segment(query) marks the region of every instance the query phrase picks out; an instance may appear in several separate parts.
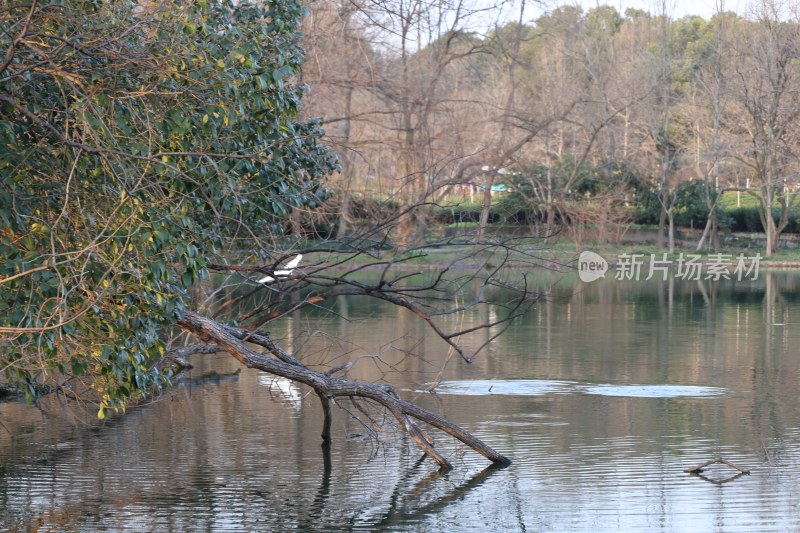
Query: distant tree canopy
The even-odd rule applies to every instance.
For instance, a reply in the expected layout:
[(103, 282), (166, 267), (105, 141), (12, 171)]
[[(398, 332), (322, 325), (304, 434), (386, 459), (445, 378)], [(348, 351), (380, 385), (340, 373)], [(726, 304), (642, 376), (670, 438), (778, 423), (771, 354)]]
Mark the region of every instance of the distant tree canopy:
[[(744, 17), (722, 9), (707, 20), (694, 15), (673, 19), (666, 4), (657, 5), (655, 13), (599, 5), (587, 10), (575, 5), (556, 6), (532, 20), (524, 2), (513, 15), (475, 0), (453, 3), (422, 0), (332, 0), (313, 4), (304, 28), (311, 53), (303, 75), (316, 88), (306, 104), (314, 113), (331, 118), (327, 131), (348, 164), (334, 181), (341, 220), (351, 219), (349, 195), (391, 196), (403, 206), (423, 194), (447, 196), (454, 186), (485, 179), (482, 168), (535, 169), (528, 177), (528, 210), (546, 211), (548, 220), (594, 224), (598, 217), (567, 216), (598, 212), (594, 195), (579, 205), (575, 197), (585, 166), (624, 168), (635, 174), (651, 205), (639, 206), (669, 234), (669, 247), (675, 247), (674, 226), (683, 222), (704, 229), (698, 244), (718, 242), (720, 191), (736, 189), (753, 197), (767, 238), (766, 255), (776, 252), (781, 232), (791, 227), (789, 218), (800, 197), (800, 160), (797, 156), (800, 104), (800, 18), (792, 3), (758, 0), (751, 2)], [(606, 198), (615, 190), (619, 200), (603, 205), (625, 211), (631, 200), (625, 188), (614, 188), (615, 173), (606, 171), (595, 185), (609, 177)], [(704, 185), (691, 187), (706, 206), (687, 216), (681, 185), (694, 181)], [(406, 231), (408, 245), (425, 233)], [(573, 160), (572, 173), (562, 163)]]
[(335, 159), (317, 143), (321, 133), (317, 123), (297, 118), (302, 88), (296, 81), (302, 57), (297, 26), (304, 11), (297, 0), (245, 3), (209, 0), (195, 2), (81, 1), (7, 3), (0, 7), (0, 292), (0, 362), (7, 380), (24, 383), (31, 398), (44, 386), (59, 387), (69, 378), (88, 376), (102, 399), (100, 414), (165, 378), (153, 365), (165, 349), (159, 333), (182, 318), (187, 288), (205, 275), (207, 262), (245, 240), (256, 253), (280, 234), (285, 218), (293, 209), (317, 205), (325, 195), (321, 179), (335, 167)]

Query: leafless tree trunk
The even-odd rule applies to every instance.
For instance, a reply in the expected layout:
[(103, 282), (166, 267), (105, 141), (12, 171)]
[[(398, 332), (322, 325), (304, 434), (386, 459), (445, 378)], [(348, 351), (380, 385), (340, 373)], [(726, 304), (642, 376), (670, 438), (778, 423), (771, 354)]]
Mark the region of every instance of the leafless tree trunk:
[[(746, 29), (737, 47), (735, 71), (738, 83), (734, 90), (734, 97), (748, 119), (746, 155), (741, 155), (740, 160), (749, 166), (758, 185), (757, 191), (747, 191), (758, 200), (761, 220), (766, 236), (766, 256), (771, 256), (778, 250), (780, 233), (788, 226), (790, 208), (798, 194), (787, 187), (789, 179), (797, 174), (796, 158), (791, 155), (798, 135), (797, 120), (800, 115), (800, 71), (796, 59), (800, 50), (800, 23), (795, 12), (786, 12), (784, 4), (771, 0), (763, 0), (756, 5), (757, 23)], [(778, 210), (778, 221), (774, 219), (774, 210)]]

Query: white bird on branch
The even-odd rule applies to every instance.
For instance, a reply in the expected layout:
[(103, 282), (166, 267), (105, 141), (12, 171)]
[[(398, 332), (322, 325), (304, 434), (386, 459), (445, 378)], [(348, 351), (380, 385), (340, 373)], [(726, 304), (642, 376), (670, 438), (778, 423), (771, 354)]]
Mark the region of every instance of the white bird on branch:
[(292, 260), (285, 264), (283, 270), (277, 270), (273, 272), (274, 277), (269, 275), (266, 276), (259, 280), (258, 283), (266, 284), (270, 284), (278, 280), (289, 277), (302, 259), (302, 254), (297, 254)]

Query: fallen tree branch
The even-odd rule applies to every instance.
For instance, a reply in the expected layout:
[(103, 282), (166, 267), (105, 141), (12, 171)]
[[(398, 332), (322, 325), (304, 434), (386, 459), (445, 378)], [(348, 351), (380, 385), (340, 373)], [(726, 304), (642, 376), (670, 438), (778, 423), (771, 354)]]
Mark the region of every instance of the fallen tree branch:
[[(391, 386), (333, 377), (325, 373), (308, 368), (298, 360), (275, 345), (268, 337), (223, 325), (211, 319), (192, 312), (187, 312), (182, 320), (177, 323), (179, 327), (207, 342), (215, 344), (249, 368), (254, 368), (310, 386), (323, 401), (326, 418), (323, 430), (323, 442), (330, 440), (330, 403), (339, 397), (359, 397), (372, 400), (386, 408), (398, 421), (400, 425), (423, 450), (443, 468), (450, 468), (450, 463), (433, 447), (433, 441), (413, 422), (412, 418), (438, 429), (454, 437), (496, 464), (508, 465), (511, 461), (478, 439), (443, 417), (399, 398)], [(243, 340), (264, 345), (277, 359), (255, 351), (245, 344)]]
[(694, 467), (684, 470), (684, 472), (689, 473), (701, 473), (705, 467), (709, 466), (713, 464), (723, 464), (732, 468), (738, 471), (743, 474), (750, 474), (750, 470), (737, 465), (730, 462), (726, 460), (721, 457), (716, 457)]

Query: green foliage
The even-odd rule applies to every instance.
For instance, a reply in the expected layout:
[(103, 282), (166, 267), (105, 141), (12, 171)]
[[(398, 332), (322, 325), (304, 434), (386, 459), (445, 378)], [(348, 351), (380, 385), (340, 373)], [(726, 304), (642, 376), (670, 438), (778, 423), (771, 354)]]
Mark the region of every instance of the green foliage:
[(677, 188), (675, 192), (674, 213), (674, 221), (677, 226), (698, 228), (704, 226), (707, 222), (709, 210), (705, 198), (705, 183), (701, 181), (682, 182)]
[(516, 193), (502, 195), (492, 206), (492, 214), (496, 214), (498, 220), (508, 224), (528, 225), (543, 221), (543, 209), (535, 204), (527, 201), (520, 195)]
[(728, 223), (726, 227), (735, 232), (763, 232), (763, 226), (760, 218), (759, 209), (756, 207), (737, 207), (725, 211), (728, 217)]
[[(763, 233), (764, 231), (758, 207), (748, 206), (730, 208), (725, 211), (726, 219), (725, 227), (735, 232)], [(800, 233), (800, 212), (796, 208), (789, 211), (788, 224), (784, 231), (787, 233)], [(772, 215), (777, 225), (780, 219), (780, 209), (773, 209)]]
[[(524, 225), (533, 224), (541, 220), (541, 212), (536, 204), (527, 201), (519, 193), (511, 192), (494, 197), (489, 212), (488, 223), (493, 224), (499, 223), (503, 224)], [(478, 226), (482, 209), (481, 203), (460, 203), (454, 205), (438, 207), (433, 211), (434, 219), (438, 224), (462, 227)]]
[(126, 399), (168, 378), (153, 365), (164, 352), (163, 331), (182, 317), (188, 288), (205, 276), (208, 260), (235, 243), (249, 227), (269, 240), (279, 235), (281, 222), (293, 208), (318, 205), (325, 196), (321, 178), (335, 166), (330, 154), (316, 143), (321, 134), (317, 123), (297, 120), (303, 88), (293, 81), (302, 60), (298, 28), (302, 7), (295, 0), (277, 0), (255, 5), (215, 1), (159, 3), (157, 8), (133, 0), (99, 3), (69, 0), (34, 9), (24, 40), (37, 46), (22, 46), (17, 41), (31, 6), (12, 6), (0, 20), (2, 51), (12, 61), (0, 74), (0, 212), (0, 334), (4, 335), (0, 355), (7, 379), (28, 384), (32, 397), (39, 382), (63, 383), (78, 376), (88, 376), (101, 399), (100, 417), (109, 408), (123, 407)]
[(728, 191), (723, 193), (719, 201), (719, 207), (726, 210), (731, 210), (740, 207), (758, 207), (759, 203), (758, 199), (754, 196), (746, 192)]
[[(763, 233), (764, 229), (760, 216), (759, 200), (751, 194), (743, 192), (730, 191), (723, 193), (718, 205), (720, 226), (734, 232), (742, 232)], [(800, 233), (800, 206), (796, 203), (789, 208), (788, 224), (784, 231), (788, 233)], [(778, 223), (780, 219), (780, 209), (776, 207), (773, 211), (773, 219)]]
[(436, 222), (445, 225), (475, 223), (479, 222), (482, 206), (478, 203), (460, 203), (455, 205), (438, 207), (434, 210), (433, 214)]
[(653, 187), (640, 187), (636, 192), (636, 194), (632, 201), (633, 223), (643, 225), (649, 225), (658, 224), (660, 213), (662, 208), (659, 199), (657, 190)]
[(566, 154), (549, 168), (541, 163), (534, 163), (511, 173), (508, 178), (516, 195), (530, 199), (537, 196), (537, 189), (548, 188), (553, 196), (577, 199), (624, 192), (635, 194), (644, 182), (634, 168), (622, 162), (610, 161), (580, 161), (571, 154)]

